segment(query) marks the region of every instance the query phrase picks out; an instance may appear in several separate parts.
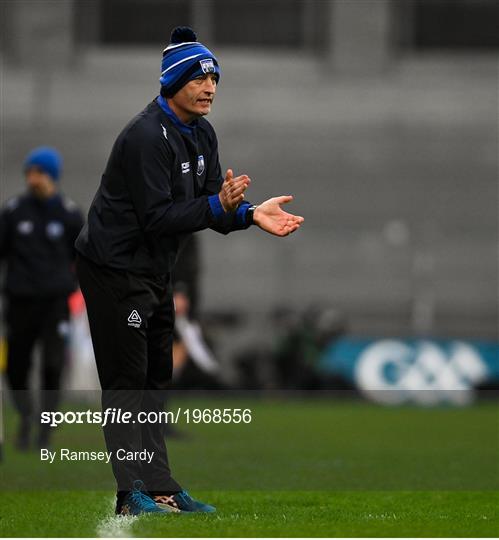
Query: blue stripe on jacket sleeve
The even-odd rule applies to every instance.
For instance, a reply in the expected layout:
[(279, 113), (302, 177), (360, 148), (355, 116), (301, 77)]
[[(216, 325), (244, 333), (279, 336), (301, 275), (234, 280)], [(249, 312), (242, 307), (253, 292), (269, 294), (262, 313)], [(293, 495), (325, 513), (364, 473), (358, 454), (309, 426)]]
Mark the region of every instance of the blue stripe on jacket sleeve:
[(241, 203), (236, 212), (235, 217), (235, 222), (236, 226), (242, 227), (245, 226), (246, 222), (246, 217), (247, 211), (251, 204), (247, 202), (242, 202), (244, 203)]
[(225, 212), (219, 198), (218, 194), (216, 194), (208, 197), (208, 201), (212, 212), (215, 218), (215, 219), (219, 219), (223, 217), (225, 214)]

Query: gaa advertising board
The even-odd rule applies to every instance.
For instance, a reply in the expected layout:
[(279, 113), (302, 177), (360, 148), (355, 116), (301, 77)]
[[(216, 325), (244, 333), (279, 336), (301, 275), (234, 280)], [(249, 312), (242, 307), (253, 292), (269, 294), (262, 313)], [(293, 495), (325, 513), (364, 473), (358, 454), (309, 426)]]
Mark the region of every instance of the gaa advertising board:
[(320, 368), (323, 373), (344, 379), (353, 384), (367, 398), (380, 403), (397, 405), (409, 403), (421, 405), (455, 404), (466, 405), (473, 400), (476, 388), (483, 385), (499, 387), (499, 342), (490, 342), (459, 340), (406, 339), (368, 339), (342, 338), (330, 344), (325, 350), (320, 360)]

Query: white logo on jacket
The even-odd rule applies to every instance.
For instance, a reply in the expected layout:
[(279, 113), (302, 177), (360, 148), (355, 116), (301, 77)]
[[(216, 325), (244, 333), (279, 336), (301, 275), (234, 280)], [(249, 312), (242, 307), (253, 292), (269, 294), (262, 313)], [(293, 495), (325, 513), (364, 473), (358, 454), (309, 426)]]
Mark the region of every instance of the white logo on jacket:
[(26, 221), (20, 221), (17, 226), (17, 230), (20, 234), (24, 235), (28, 235), (32, 233), (34, 226), (33, 222), (28, 220), (24, 220)]
[(168, 140), (166, 128), (162, 125), (164, 124), (160, 124), (162, 128), (163, 132), (163, 135), (166, 140)]
[(183, 175), (184, 174), (190, 172), (190, 162), (184, 162), (181, 165)]
[(137, 311), (137, 310), (134, 309), (130, 314), (127, 320), (128, 320), (128, 326), (139, 328), (142, 322), (142, 320), (140, 316)]
[(59, 238), (63, 235), (64, 231), (64, 225), (60, 222), (56, 221), (52, 221), (47, 224), (46, 228), (46, 232), (47, 236), (51, 239), (55, 239)]

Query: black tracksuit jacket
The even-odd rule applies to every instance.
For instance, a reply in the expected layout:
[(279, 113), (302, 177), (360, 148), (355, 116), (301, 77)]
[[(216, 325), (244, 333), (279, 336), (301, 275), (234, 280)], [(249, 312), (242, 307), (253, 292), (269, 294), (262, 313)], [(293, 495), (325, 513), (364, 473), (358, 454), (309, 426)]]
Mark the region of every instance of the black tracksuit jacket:
[(237, 212), (224, 214), (218, 196), (223, 179), (219, 162), (217, 139), (212, 126), (203, 118), (197, 120), (195, 129), (188, 132), (172, 120), (155, 100), (125, 126), (115, 142), (99, 187), (88, 214), (88, 220), (76, 242), (77, 251), (98, 265), (142, 275), (165, 275), (173, 270), (178, 250), (186, 234), (208, 228), (224, 233), (247, 228), (244, 210), (250, 203), (243, 203)]
[(8, 296), (38, 298), (70, 294), (76, 287), (76, 282), (73, 266), (75, 253), (74, 242), (83, 225), (83, 217), (76, 205), (68, 198), (58, 194), (47, 200), (41, 200), (29, 193), (10, 199), (0, 213), (0, 262), (7, 262), (7, 274), (4, 288)]

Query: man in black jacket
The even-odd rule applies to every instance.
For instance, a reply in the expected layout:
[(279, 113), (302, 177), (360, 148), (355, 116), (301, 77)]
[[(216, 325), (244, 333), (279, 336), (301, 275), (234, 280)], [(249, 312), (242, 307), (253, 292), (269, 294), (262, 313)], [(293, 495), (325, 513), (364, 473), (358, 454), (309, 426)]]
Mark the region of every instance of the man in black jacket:
[[(285, 212), (279, 206), (292, 200), (291, 196), (271, 198), (257, 207), (243, 200), (250, 180), (246, 175), (235, 177), (230, 169), (223, 178), (218, 156), (217, 138), (212, 127), (203, 117), (210, 112), (220, 74), (217, 58), (198, 40), (191, 28), (179, 27), (172, 32), (171, 43), (163, 53), (160, 95), (126, 125), (115, 142), (98, 190), (90, 209), (87, 223), (76, 242), (78, 275), (86, 302), (99, 377), (103, 391), (102, 406), (130, 411), (135, 419), (139, 412), (159, 412), (163, 410), (165, 390), (172, 374), (172, 337), (174, 322), (171, 275), (179, 249), (188, 234), (208, 228), (223, 233), (245, 229), (254, 223), (271, 234), (285, 236), (295, 231), (304, 219)], [(126, 425), (109, 424), (103, 429), (118, 487), (116, 510), (118, 514), (173, 511), (214, 511), (214, 507), (193, 500), (171, 476), (161, 423), (136, 423)], [(116, 457), (121, 449), (134, 452), (146, 449), (154, 453), (148, 463), (121, 461)]]
[[(29, 447), (33, 412), (28, 383), (33, 347), (39, 341), (42, 349), (41, 368), (42, 399), (41, 404), (42, 410), (54, 410), (58, 403), (58, 394), (68, 335), (69, 325), (68, 296), (76, 287), (73, 265), (75, 253), (74, 242), (83, 224), (83, 217), (74, 203), (57, 191), (61, 167), (61, 157), (55, 149), (47, 147), (35, 148), (27, 157), (24, 166), (28, 189), (27, 193), (9, 200), (0, 213), (0, 262), (5, 260), (7, 267), (5, 288), (7, 335), (7, 377), (13, 392), (14, 402), (21, 416), (21, 422), (16, 446), (23, 451)], [(38, 445), (42, 448), (49, 444), (49, 428), (43, 426), (38, 437)]]

